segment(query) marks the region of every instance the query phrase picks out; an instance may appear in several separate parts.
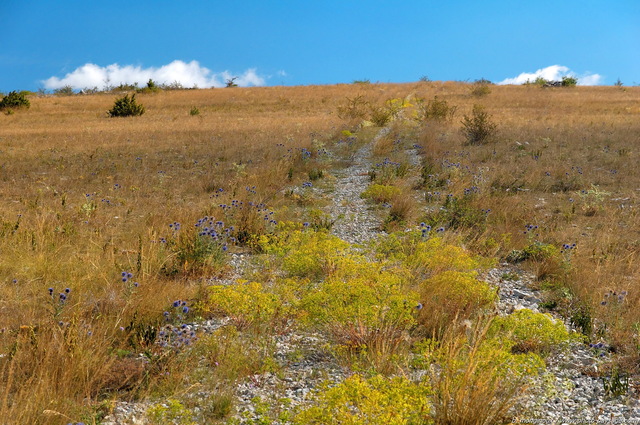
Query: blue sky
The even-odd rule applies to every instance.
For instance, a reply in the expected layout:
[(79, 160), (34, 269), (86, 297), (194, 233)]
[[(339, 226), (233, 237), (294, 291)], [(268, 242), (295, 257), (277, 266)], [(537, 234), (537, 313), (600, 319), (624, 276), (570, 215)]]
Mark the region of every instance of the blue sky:
[(426, 76), (433, 80), (472, 80), (486, 78), (495, 82), (510, 81), (523, 73), (545, 72), (547, 76), (576, 75), (586, 84), (613, 84), (619, 78), (625, 85), (640, 84), (640, 0), (571, 0), (526, 2), (489, 0), (432, 1), (396, 0), (376, 1), (322, 0), (248, 0), (243, 2), (114, 0), (108, 2), (51, 0), (0, 0), (0, 19), (3, 35), (0, 41), (0, 91), (48, 89), (70, 84), (77, 88), (113, 84), (133, 79), (143, 85), (148, 78), (180, 80), (186, 86), (216, 86), (237, 75), (240, 85), (299, 85), (345, 83), (365, 79), (375, 82), (410, 82)]

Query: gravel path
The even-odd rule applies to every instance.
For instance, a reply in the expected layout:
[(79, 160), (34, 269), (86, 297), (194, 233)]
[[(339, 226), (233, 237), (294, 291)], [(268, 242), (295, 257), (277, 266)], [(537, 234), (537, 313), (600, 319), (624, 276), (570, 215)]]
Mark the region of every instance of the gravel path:
[(379, 235), (378, 229), (380, 225), (380, 221), (370, 210), (365, 200), (360, 198), (360, 194), (366, 189), (370, 182), (368, 172), (371, 168), (372, 147), (377, 139), (383, 137), (389, 133), (389, 128), (385, 127), (378, 132), (373, 141), (362, 146), (353, 156), (353, 164), (336, 175), (337, 179), (332, 196), (332, 204), (330, 208), (330, 214), (335, 223), (332, 229), (332, 234), (352, 244), (359, 244), (367, 241)]
[[(606, 348), (591, 348), (583, 344), (574, 344), (567, 353), (549, 356), (547, 362), (551, 385), (541, 403), (539, 396), (532, 395), (521, 404), (524, 413), (517, 412), (521, 423), (568, 424), (607, 424), (640, 423), (640, 406), (637, 393), (633, 390), (623, 397), (607, 398), (602, 379), (593, 376), (609, 354)], [(237, 421), (242, 423), (259, 418), (256, 401), (257, 396), (273, 406), (285, 408), (308, 403), (313, 390), (322, 381), (341, 381), (347, 374), (322, 348), (324, 341), (320, 335), (295, 333), (275, 337), (275, 359), (283, 369), (277, 374), (267, 373), (250, 377), (239, 384), (236, 391)], [(352, 165), (335, 173), (335, 187), (331, 194), (332, 200), (327, 212), (335, 222), (331, 233), (352, 244), (361, 244), (380, 235), (380, 220), (359, 195), (368, 187), (373, 141), (361, 147), (352, 158)], [(523, 307), (539, 312), (541, 294), (531, 289), (532, 276), (507, 263), (485, 273), (484, 280), (498, 288), (500, 300), (498, 307), (499, 314), (508, 314)], [(118, 402), (111, 416), (102, 421), (103, 425), (148, 424), (144, 413), (150, 404)], [(230, 262), (233, 269), (233, 278), (239, 277), (251, 261), (244, 256), (233, 255)], [(210, 332), (222, 325), (219, 320), (189, 325), (195, 329)], [(412, 165), (419, 166), (418, 152), (413, 149), (406, 152)], [(375, 137), (384, 137), (390, 130), (385, 127)], [(232, 283), (233, 279), (228, 279), (223, 283)]]
[[(592, 348), (584, 344), (576, 343), (571, 346), (568, 352), (549, 356), (546, 360), (547, 370), (552, 376), (551, 387), (542, 403), (532, 397), (524, 401), (523, 405), (531, 412), (520, 415), (521, 424), (530, 419), (529, 423), (560, 424), (610, 424), (640, 424), (640, 405), (638, 392), (632, 387), (626, 396), (608, 397), (602, 379), (594, 376), (609, 358), (610, 353), (605, 345), (600, 348)], [(506, 314), (524, 308), (534, 311), (540, 311), (541, 293), (531, 289), (531, 283), (535, 280), (533, 276), (505, 263), (501, 267), (490, 270), (484, 279), (499, 289), (499, 314)], [(574, 331), (570, 325), (564, 324), (570, 331)], [(516, 276), (517, 280), (508, 280)], [(540, 380), (539, 387), (544, 385)]]

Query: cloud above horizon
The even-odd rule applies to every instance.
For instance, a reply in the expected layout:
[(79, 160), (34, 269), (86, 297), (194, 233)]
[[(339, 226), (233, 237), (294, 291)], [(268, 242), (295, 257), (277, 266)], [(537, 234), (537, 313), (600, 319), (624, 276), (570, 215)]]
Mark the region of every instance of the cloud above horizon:
[(565, 66), (557, 65), (553, 65), (538, 70), (532, 73), (524, 72), (513, 78), (508, 78), (497, 83), (503, 85), (511, 84), (516, 85), (525, 83), (528, 81), (532, 82), (540, 77), (550, 81), (560, 81), (565, 76), (570, 76), (578, 79), (578, 85), (597, 85), (602, 84), (602, 76), (594, 73), (586, 73), (582, 75), (578, 75)]
[(54, 76), (42, 81), (46, 89), (56, 89), (68, 86), (78, 89), (111, 86), (117, 86), (121, 84), (132, 84), (137, 83), (143, 87), (150, 78), (160, 84), (171, 84), (176, 82), (187, 88), (196, 87), (202, 88), (217, 87), (224, 87), (229, 79), (236, 78), (235, 83), (239, 86), (261, 86), (265, 84), (265, 79), (258, 75), (255, 68), (248, 69), (243, 74), (234, 74), (229, 71), (214, 73), (194, 60), (187, 63), (180, 60), (176, 60), (168, 64), (158, 67), (152, 67), (144, 68), (140, 66), (127, 65), (121, 66), (116, 63), (103, 67), (90, 63), (84, 65), (67, 74), (62, 79)]

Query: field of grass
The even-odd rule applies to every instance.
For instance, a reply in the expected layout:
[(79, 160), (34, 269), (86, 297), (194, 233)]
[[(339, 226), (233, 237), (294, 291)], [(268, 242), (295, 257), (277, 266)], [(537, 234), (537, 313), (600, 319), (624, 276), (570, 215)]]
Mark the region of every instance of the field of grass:
[[(605, 341), (615, 354), (614, 361), (629, 374), (640, 373), (640, 218), (637, 213), (640, 184), (640, 88), (598, 87), (542, 88), (535, 86), (489, 86), (483, 91), (467, 83), (423, 83), (181, 90), (137, 95), (147, 113), (134, 118), (108, 118), (115, 94), (31, 98), (31, 108), (0, 115), (0, 355), (0, 416), (4, 423), (62, 424), (77, 420), (97, 424), (115, 400), (177, 397), (185, 392), (184, 383), (199, 380), (217, 391), (210, 418), (222, 421), (231, 416), (233, 384), (246, 376), (276, 367), (268, 357), (270, 336), (297, 327), (324, 333), (346, 368), (368, 372), (318, 397), (317, 411), (299, 412), (292, 422), (308, 423), (346, 394), (376, 391), (377, 397), (429, 399), (419, 423), (450, 423), (450, 412), (502, 398), (505, 404), (484, 416), (500, 423), (524, 377), (532, 375), (549, 347), (535, 347), (516, 355), (486, 317), (496, 300), (476, 277), (494, 261), (509, 261), (535, 273), (548, 310), (558, 313), (583, 332), (588, 342)], [(323, 201), (289, 190), (346, 165), (355, 149), (370, 140), (370, 128), (387, 124), (392, 131), (372, 148), (379, 165), (372, 167), (369, 199), (384, 206), (384, 227), (388, 232), (419, 229), (393, 234), (362, 252), (316, 228), (303, 230)], [(184, 337), (170, 348), (162, 346), (164, 327), (220, 316), (230, 317), (235, 326), (211, 336)], [(221, 287), (211, 279), (229, 275), (228, 257), (231, 253), (256, 254), (260, 265), (253, 284)], [(461, 130), (464, 117), (471, 119), (474, 105), (482, 105), (495, 129), (485, 141), (469, 140)], [(378, 377), (400, 375), (417, 359), (440, 365), (442, 372), (428, 385)], [(205, 378), (194, 376), (193, 363), (225, 364)], [(444, 237), (421, 238), (419, 225), (445, 229)], [(496, 362), (512, 355), (515, 374), (506, 377)], [(405, 149), (413, 147), (420, 155), (420, 169), (413, 173)]]

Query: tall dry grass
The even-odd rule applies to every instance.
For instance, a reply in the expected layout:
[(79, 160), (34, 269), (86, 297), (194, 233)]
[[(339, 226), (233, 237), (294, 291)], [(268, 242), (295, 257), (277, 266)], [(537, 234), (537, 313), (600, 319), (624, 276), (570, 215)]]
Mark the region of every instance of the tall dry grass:
[[(174, 299), (194, 303), (206, 278), (225, 273), (224, 265), (200, 268), (176, 262), (176, 236), (169, 223), (181, 223), (181, 233), (193, 231), (194, 222), (206, 215), (226, 220), (225, 210), (218, 206), (235, 200), (266, 204), (279, 220), (297, 216), (282, 188), (307, 181), (311, 170), (327, 168), (332, 163), (317, 152), (320, 147), (345, 138), (341, 130), (354, 130), (359, 121), (339, 119), (337, 111), (359, 95), (371, 105), (384, 105), (387, 99), (438, 98), (457, 108), (456, 118), (471, 113), (474, 104), (482, 103), (498, 127), (498, 134), (484, 146), (467, 146), (458, 119), (433, 122), (427, 119), (393, 131), (404, 139), (418, 142), (431, 171), (448, 184), (433, 190), (464, 197), (464, 190), (477, 185), (468, 208), (491, 210), (482, 226), (465, 225), (457, 229), (471, 248), (503, 257), (536, 241), (552, 244), (576, 243), (577, 249), (561, 254), (562, 268), (539, 263), (547, 285), (562, 285), (574, 293), (570, 299), (559, 299), (559, 307), (570, 317), (578, 307), (596, 321), (592, 338), (607, 338), (617, 351), (628, 355), (632, 367), (640, 356), (638, 333), (640, 327), (637, 204), (640, 181), (637, 146), (640, 123), (640, 89), (600, 87), (561, 89), (492, 86), (490, 93), (480, 98), (471, 96), (468, 85), (459, 83), (421, 83), (220, 89), (164, 92), (137, 96), (148, 112), (137, 118), (106, 118), (116, 96), (112, 94), (31, 99), (31, 109), (0, 117), (0, 302), (0, 378), (2, 382), (0, 417), (5, 423), (67, 423), (76, 420), (94, 423), (98, 403), (118, 393), (123, 397), (137, 398), (155, 389), (171, 366), (171, 358), (154, 346), (152, 337)], [(400, 161), (406, 160), (391, 139), (380, 141), (375, 153)], [(407, 205), (403, 218), (421, 220), (419, 208)], [(150, 363), (140, 364), (134, 354), (144, 352)], [(524, 234), (526, 224), (539, 225), (537, 232)], [(122, 272), (133, 273), (131, 280), (122, 283)], [(303, 148), (313, 153), (311, 162), (301, 154)], [(188, 113), (195, 105), (201, 112), (195, 117)], [(412, 186), (403, 181), (397, 185), (405, 190)], [(68, 298), (62, 304), (58, 299), (61, 292)], [(344, 142), (336, 149), (349, 149)]]
[[(116, 94), (31, 98), (31, 109), (0, 117), (0, 191), (3, 201), (0, 206), (0, 331), (0, 373), (3, 391), (0, 413), (3, 423), (68, 423), (72, 419), (93, 424), (97, 403), (118, 391), (121, 397), (136, 398), (151, 390), (170, 364), (152, 340), (173, 300), (186, 300), (188, 306), (194, 305), (203, 281), (225, 272), (225, 266), (195, 267), (186, 260), (178, 261), (179, 233), (193, 232), (196, 221), (204, 216), (234, 221), (254, 232), (262, 226), (260, 214), (231, 215), (218, 205), (237, 202), (263, 204), (275, 212), (289, 201), (282, 195), (284, 186), (307, 180), (310, 168), (331, 163), (318, 152), (323, 144), (337, 140), (345, 126), (335, 112), (346, 96), (364, 95), (372, 101), (405, 90), (401, 85), (361, 87), (348, 86), (172, 91), (136, 96), (147, 112), (136, 118), (107, 118)], [(135, 356), (145, 352), (149, 363), (141, 364)], [(201, 112), (196, 117), (188, 113), (195, 105)], [(313, 153), (309, 160), (301, 154), (303, 148)], [(175, 222), (182, 224), (178, 232), (168, 225)], [(122, 271), (134, 275), (123, 283)], [(68, 298), (61, 303), (59, 293)]]
[[(425, 189), (463, 198), (465, 189), (475, 186), (480, 190), (470, 198), (477, 209), (490, 209), (486, 226), (474, 226), (458, 231), (467, 235), (469, 246), (505, 257), (513, 249), (521, 249), (535, 242), (551, 243), (560, 251), (553, 264), (546, 261), (531, 263), (541, 280), (541, 287), (566, 287), (572, 295), (556, 299), (559, 311), (576, 321), (589, 319), (594, 326), (590, 338), (609, 340), (614, 350), (635, 359), (628, 362), (637, 366), (640, 357), (639, 276), (638, 240), (640, 225), (637, 212), (640, 183), (638, 140), (640, 132), (640, 88), (633, 87), (623, 91), (613, 87), (578, 87), (570, 89), (545, 89), (527, 86), (491, 86), (491, 93), (479, 99), (468, 95), (464, 85), (434, 83), (416, 93), (426, 99), (435, 95), (458, 108), (459, 116), (470, 112), (474, 104), (482, 103), (498, 127), (497, 133), (485, 146), (467, 146), (458, 122), (423, 122), (419, 128), (425, 163), (431, 165), (431, 173), (448, 182), (445, 186)], [(576, 243), (576, 249), (563, 250), (562, 245)], [(526, 232), (528, 224), (539, 226), (534, 232)]]

